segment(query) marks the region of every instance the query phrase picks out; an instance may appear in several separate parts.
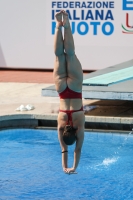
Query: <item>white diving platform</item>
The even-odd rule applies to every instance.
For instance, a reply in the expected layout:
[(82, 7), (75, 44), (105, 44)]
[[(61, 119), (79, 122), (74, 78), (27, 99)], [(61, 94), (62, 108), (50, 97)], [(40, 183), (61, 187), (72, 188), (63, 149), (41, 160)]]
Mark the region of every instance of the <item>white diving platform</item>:
[[(84, 99), (90, 99), (109, 100), (128, 100), (133, 101), (133, 60), (131, 60), (126, 62), (118, 64), (117, 65), (102, 69), (95, 72), (89, 73), (90, 74), (84, 76), (82, 92), (82, 95)], [(53, 97), (58, 97), (58, 94), (55, 89), (55, 88), (54, 84), (53, 86), (42, 89), (42, 96)]]

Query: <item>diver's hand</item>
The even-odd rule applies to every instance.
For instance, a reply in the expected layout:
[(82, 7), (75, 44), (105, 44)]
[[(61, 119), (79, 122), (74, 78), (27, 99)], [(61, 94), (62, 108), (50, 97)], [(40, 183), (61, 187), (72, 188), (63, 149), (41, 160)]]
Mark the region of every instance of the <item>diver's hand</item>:
[(76, 173), (74, 168), (64, 168), (63, 171), (68, 174), (70, 175), (71, 174), (77, 174), (77, 171)]
[(68, 168), (63, 168), (64, 173), (68, 173)]

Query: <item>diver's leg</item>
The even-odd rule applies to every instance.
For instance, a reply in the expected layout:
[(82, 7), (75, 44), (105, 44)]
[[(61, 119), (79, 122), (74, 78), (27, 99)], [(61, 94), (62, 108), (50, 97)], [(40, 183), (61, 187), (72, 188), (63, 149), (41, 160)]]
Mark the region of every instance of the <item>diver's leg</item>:
[(70, 25), (68, 17), (68, 14), (64, 11), (62, 11), (63, 17), (64, 34), (64, 48), (67, 55), (73, 55), (75, 52), (74, 42), (72, 34)]
[(61, 29), (63, 24), (62, 23), (62, 12), (58, 12), (55, 16), (56, 20), (56, 28), (54, 38), (54, 51), (56, 56), (61, 55), (64, 53), (64, 49), (63, 44), (64, 46), (63, 42), (62, 31)]
[(55, 57), (56, 55), (55, 59), (53, 75), (55, 83), (56, 89), (59, 92), (63, 91), (66, 87), (66, 79), (67, 75), (66, 70), (66, 59), (64, 53), (64, 47), (62, 33), (61, 26), (62, 28), (62, 12), (60, 12), (55, 15), (56, 21), (56, 27), (54, 39), (54, 47)]
[(77, 91), (81, 91), (82, 89), (83, 74), (81, 65), (76, 55), (75, 56), (75, 51), (74, 42), (73, 38), (69, 21), (68, 16), (68, 15), (64, 10), (63, 13), (63, 25), (65, 30), (64, 31), (64, 48), (66, 53), (67, 69), (67, 76), (68, 74), (67, 82), (68, 86), (73, 90)]

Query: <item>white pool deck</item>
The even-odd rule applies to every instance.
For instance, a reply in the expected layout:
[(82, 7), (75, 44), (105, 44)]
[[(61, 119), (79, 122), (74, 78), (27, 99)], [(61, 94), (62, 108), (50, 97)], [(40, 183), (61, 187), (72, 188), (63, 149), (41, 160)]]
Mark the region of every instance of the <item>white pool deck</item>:
[[(47, 88), (53, 84), (48, 84), (26, 83), (0, 83), (0, 129), (6, 127), (12, 127), (13, 122), (17, 128), (18, 123), (22, 123), (27, 123), (27, 127), (29, 125), (31, 120), (31, 126), (33, 119), (36, 127), (39, 120), (44, 120), (55, 121), (57, 118), (59, 107), (59, 97), (45, 97), (41, 95), (42, 88)], [(106, 125), (104, 124), (112, 125), (110, 124), (123, 125), (128, 125), (128, 130), (133, 128), (133, 101), (126, 101), (118, 100), (114, 101), (110, 100), (87, 100), (83, 99), (83, 104), (86, 108), (85, 119), (89, 124), (93, 124), (94, 129), (96, 123)], [(16, 108), (21, 105), (25, 105), (32, 104), (36, 109), (29, 111), (16, 111)], [(112, 129), (111, 127), (110, 125), (110, 129)]]

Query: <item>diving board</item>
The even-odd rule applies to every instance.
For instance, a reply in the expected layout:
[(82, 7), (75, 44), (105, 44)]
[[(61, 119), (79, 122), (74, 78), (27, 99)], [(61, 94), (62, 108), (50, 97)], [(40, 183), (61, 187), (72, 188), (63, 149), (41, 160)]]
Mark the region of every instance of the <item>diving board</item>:
[[(83, 98), (87, 99), (91, 99), (110, 100), (128, 100), (133, 101), (133, 60), (129, 60), (129, 61), (112, 66), (92, 73), (90, 73), (84, 76), (82, 94), (83, 92)], [(55, 89), (55, 88), (54, 84), (53, 86), (46, 88), (42, 89), (42, 96), (45, 96), (58, 97), (58, 94)], [(92, 80), (95, 85), (90, 85), (88, 84), (88, 80)], [(102, 79), (104, 79), (103, 83)], [(100, 85), (97, 84), (100, 83)]]
[(83, 80), (83, 85), (98, 86), (107, 86), (113, 84), (115, 84), (119, 82), (131, 79), (133, 79), (133, 66), (129, 67), (126, 68), (122, 69), (121, 69), (111, 72), (110, 72), (97, 76)]

